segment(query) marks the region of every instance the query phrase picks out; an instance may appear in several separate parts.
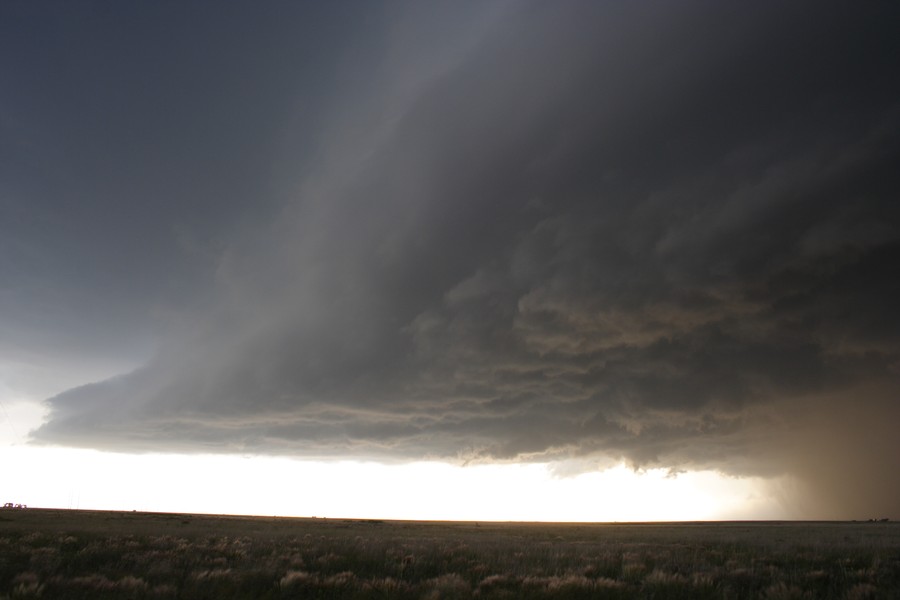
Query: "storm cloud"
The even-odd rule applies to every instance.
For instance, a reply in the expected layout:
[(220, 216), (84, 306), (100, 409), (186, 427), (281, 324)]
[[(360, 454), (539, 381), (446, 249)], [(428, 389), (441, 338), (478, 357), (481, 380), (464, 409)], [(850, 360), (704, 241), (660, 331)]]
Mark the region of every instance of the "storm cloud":
[[(50, 418), (31, 435), (38, 442), (125, 451), (230, 452), (405, 461), (426, 458), (455, 461), (623, 460), (637, 468), (716, 469), (733, 475), (796, 476), (810, 491), (792, 500), (815, 517), (900, 516), (899, 443), (892, 426), (900, 421), (900, 202), (900, 87), (895, 6), (761, 3), (524, 3), (383, 6), (352, 14), (288, 15), (331, 27), (303, 45), (293, 40), (286, 15), (258, 15), (240, 30), (248, 52), (218, 59), (208, 43), (226, 45), (227, 31), (179, 27), (176, 42), (214, 86), (180, 94), (90, 77), (113, 94), (202, 104), (186, 132), (177, 125), (154, 137), (136, 111), (144, 101), (96, 118), (112, 148), (135, 143), (133, 171), (113, 169), (106, 191), (88, 165), (71, 166), (116, 206), (86, 198), (80, 233), (101, 257), (77, 275), (87, 289), (61, 282), (63, 267), (47, 276), (60, 295), (110, 308), (91, 313), (90, 343), (109, 349), (111, 332), (153, 331), (153, 356), (133, 371), (49, 398)], [(139, 56), (140, 66), (162, 64), (149, 81), (170, 87), (180, 65)], [(184, 145), (202, 154), (180, 162), (164, 158)], [(144, 232), (151, 243), (134, 248), (127, 233)], [(273, 26), (267, 53), (250, 49)], [(146, 186), (179, 199), (171, 202), (148, 198)], [(108, 270), (117, 263), (130, 273), (117, 281)], [(63, 257), (60, 239), (48, 246)], [(254, 79), (230, 82), (236, 72)]]

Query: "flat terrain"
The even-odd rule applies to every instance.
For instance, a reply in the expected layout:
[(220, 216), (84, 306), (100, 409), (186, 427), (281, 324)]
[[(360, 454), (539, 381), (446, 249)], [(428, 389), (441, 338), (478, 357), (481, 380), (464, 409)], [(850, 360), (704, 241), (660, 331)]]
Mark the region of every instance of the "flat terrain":
[(0, 598), (597, 598), (900, 598), (900, 524), (857, 522), (741, 522), (634, 524), (543, 524), (391, 521), (224, 516), (33, 509), (0, 509)]

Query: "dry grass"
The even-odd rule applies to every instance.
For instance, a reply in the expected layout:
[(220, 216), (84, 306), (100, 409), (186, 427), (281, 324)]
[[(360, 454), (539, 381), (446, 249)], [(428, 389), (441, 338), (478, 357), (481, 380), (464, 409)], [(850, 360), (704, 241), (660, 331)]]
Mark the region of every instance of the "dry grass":
[(24, 511), (0, 511), (0, 599), (27, 598), (435, 598), (900, 598), (900, 524), (888, 523), (539, 524), (435, 523), (207, 516), (28, 509)]

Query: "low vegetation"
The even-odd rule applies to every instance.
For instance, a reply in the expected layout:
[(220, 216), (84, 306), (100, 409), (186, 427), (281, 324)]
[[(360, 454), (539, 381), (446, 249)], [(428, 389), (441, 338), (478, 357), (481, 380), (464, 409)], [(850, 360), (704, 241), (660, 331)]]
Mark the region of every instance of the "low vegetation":
[(41, 598), (221, 599), (226, 598), (750, 598), (897, 598), (900, 594), (900, 526), (894, 523), (481, 524), (273, 518), (43, 510), (0, 511), (0, 599)]

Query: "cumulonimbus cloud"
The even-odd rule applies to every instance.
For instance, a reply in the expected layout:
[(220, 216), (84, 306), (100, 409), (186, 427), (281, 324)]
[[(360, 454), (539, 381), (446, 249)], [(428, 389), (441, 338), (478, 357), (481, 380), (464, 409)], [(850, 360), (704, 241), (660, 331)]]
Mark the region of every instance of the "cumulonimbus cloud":
[[(37, 441), (133, 451), (221, 451), (400, 460), (538, 460), (606, 454), (638, 466), (713, 468), (736, 474), (798, 474), (829, 498), (814, 509), (826, 516), (898, 511), (897, 445), (884, 423), (897, 423), (900, 362), (900, 292), (892, 266), (900, 262), (900, 215), (896, 204), (900, 98), (889, 51), (897, 45), (877, 8), (808, 7), (818, 18), (793, 9), (701, 5), (672, 7), (542, 4), (516, 6), (463, 45), (440, 54), (440, 69), (394, 97), (389, 123), (372, 116), (358, 132), (342, 131), (310, 169), (277, 219), (226, 250), (218, 263), (214, 301), (181, 317), (190, 324), (165, 340), (156, 358), (133, 373), (66, 392), (49, 400), (50, 420), (33, 434)], [(865, 497), (837, 492), (846, 473)]]

